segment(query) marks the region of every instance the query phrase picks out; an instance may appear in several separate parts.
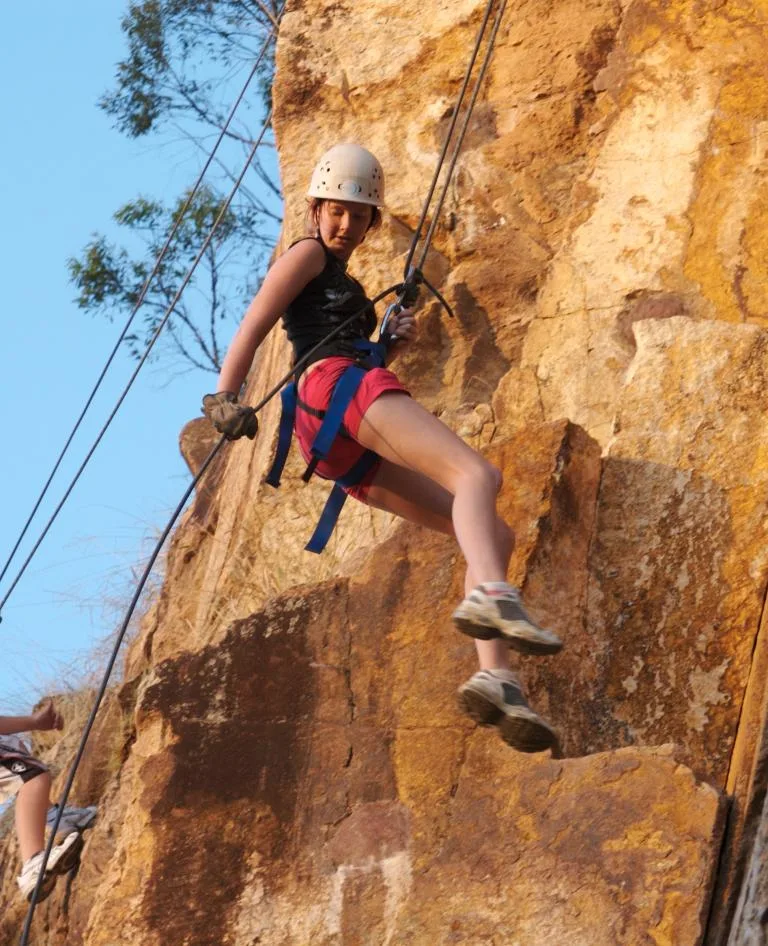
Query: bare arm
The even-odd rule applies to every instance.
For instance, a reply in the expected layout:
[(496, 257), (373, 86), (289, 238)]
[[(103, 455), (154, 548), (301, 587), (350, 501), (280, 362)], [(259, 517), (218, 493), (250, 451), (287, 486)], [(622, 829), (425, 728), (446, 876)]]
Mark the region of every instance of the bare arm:
[(33, 728), (32, 723), (34, 719), (30, 716), (14, 717), (4, 716), (0, 716), (0, 735), (8, 735), (28, 731)]
[(325, 266), (326, 260), (323, 248), (315, 240), (304, 240), (294, 246), (278, 259), (269, 270), (259, 291), (249, 306), (225, 357), (219, 377), (217, 391), (239, 392), (251, 364), (256, 351), (287, 307), (310, 281), (321, 273)]
[(32, 715), (18, 717), (0, 716), (0, 735), (7, 735), (34, 730), (63, 729), (63, 720), (60, 714), (56, 711), (52, 702), (48, 702), (42, 708)]

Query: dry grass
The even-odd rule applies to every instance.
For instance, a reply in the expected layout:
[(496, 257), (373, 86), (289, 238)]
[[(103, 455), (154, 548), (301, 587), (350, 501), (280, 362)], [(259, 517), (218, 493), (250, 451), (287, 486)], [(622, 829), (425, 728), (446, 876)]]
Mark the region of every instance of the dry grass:
[[(56, 678), (35, 687), (39, 698), (33, 709), (38, 709), (51, 698), (64, 719), (64, 731), (36, 731), (30, 734), (33, 753), (49, 766), (54, 777), (53, 801), (63, 788), (65, 777), (77, 752), (99, 688), (114, 651), (118, 629), (96, 642), (89, 652), (57, 667)], [(114, 696), (125, 679), (125, 657), (131, 644), (139, 634), (141, 623), (159, 594), (165, 562), (163, 554), (156, 569), (152, 574), (123, 638), (118, 655), (110, 676), (110, 681), (91, 734), (91, 747), (97, 737), (102, 755), (92, 754), (87, 761), (87, 781), (91, 789), (88, 799), (77, 798), (78, 781), (70, 803), (95, 803), (92, 789), (93, 785), (104, 785), (118, 772), (122, 762), (122, 745), (129, 722)], [(109, 601), (110, 611), (120, 618), (120, 626), (134, 590), (130, 587), (121, 602)], [(12, 822), (12, 806), (3, 813), (3, 824)], [(140, 564), (134, 570), (134, 579), (144, 568)]]
[(0, 842), (2, 842), (9, 834), (13, 829), (14, 823), (13, 807), (12, 804), (5, 804), (0, 811)]

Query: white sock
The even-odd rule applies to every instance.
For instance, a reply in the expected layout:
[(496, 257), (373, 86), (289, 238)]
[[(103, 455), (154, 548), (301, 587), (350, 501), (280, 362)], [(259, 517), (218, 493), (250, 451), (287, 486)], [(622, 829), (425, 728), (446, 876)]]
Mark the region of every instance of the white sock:
[(520, 686), (520, 679), (518, 674), (513, 670), (506, 668), (496, 668), (494, 669), (484, 671), (495, 678), (514, 683)]
[(486, 593), (497, 594), (509, 593), (511, 591), (515, 591), (514, 587), (505, 581), (495, 581), (491, 582), (485, 582), (481, 586)]

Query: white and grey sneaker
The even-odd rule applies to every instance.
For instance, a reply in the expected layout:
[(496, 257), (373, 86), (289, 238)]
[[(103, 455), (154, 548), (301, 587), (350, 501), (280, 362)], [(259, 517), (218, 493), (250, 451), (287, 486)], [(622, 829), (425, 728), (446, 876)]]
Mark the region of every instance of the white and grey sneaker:
[(452, 616), (457, 629), (470, 636), (482, 640), (501, 638), (517, 651), (530, 655), (545, 655), (557, 653), (562, 647), (562, 640), (552, 632), (537, 625), (524, 608), (518, 591), (512, 585), (504, 585), (500, 588), (492, 588), (486, 585), (479, 585), (461, 603)]
[[(31, 857), (23, 864), (21, 872), (17, 878), (17, 883), (26, 901), (30, 901), (40, 873), (41, 864), (43, 859), (43, 852), (41, 851)], [(57, 880), (56, 874), (47, 873), (42, 883), (38, 897), (38, 902), (45, 900), (52, 892)]]
[(530, 708), (523, 694), (519, 678), (514, 672), (507, 670), (480, 670), (460, 687), (457, 696), (459, 707), (479, 724), (486, 726), (495, 725), (506, 743), (519, 751), (531, 753), (549, 750), (559, 753), (559, 740), (556, 731)]
[[(66, 873), (76, 865), (83, 845), (82, 835), (76, 832), (66, 836), (62, 842), (53, 847), (47, 863), (45, 875), (37, 901), (41, 902), (49, 896), (53, 889), (58, 875)], [(18, 886), (26, 899), (30, 901), (38, 879), (43, 860), (44, 852), (40, 851), (25, 862), (17, 879)]]
[(83, 835), (79, 832), (73, 832), (66, 835), (59, 844), (54, 845), (49, 858), (47, 868), (47, 873), (53, 873), (57, 875), (66, 874), (78, 864), (84, 844)]

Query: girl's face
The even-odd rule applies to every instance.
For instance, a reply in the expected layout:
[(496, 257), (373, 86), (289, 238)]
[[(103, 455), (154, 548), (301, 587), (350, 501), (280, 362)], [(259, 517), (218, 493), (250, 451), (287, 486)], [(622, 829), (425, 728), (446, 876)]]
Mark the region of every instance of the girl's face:
[(319, 231), (324, 243), (332, 253), (344, 261), (348, 260), (354, 250), (363, 242), (373, 215), (373, 208), (366, 204), (348, 201), (325, 200), (322, 204), (318, 215)]

